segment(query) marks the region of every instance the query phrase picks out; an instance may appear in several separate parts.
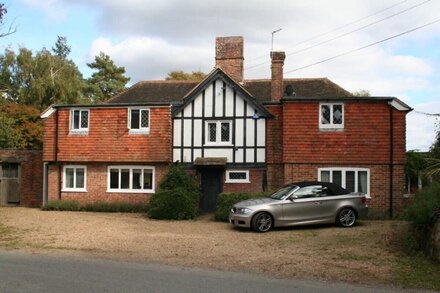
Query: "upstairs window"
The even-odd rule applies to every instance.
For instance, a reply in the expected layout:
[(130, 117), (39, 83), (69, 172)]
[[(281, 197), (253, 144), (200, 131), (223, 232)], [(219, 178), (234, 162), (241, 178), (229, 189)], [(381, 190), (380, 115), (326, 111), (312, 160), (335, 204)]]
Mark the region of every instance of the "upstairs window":
[(341, 103), (321, 103), (320, 108), (319, 127), (322, 129), (344, 129), (344, 105)]
[(208, 144), (230, 144), (231, 142), (231, 122), (229, 121), (209, 121), (207, 122), (206, 133), (206, 139)]
[(150, 116), (149, 118), (150, 113), (149, 109), (139, 109), (131, 108), (133, 109), (129, 109), (128, 118), (129, 116), (128, 123), (128, 127), (130, 130), (130, 132), (147, 133), (149, 132), (149, 126)]
[(71, 126), (70, 128), (71, 132), (80, 132), (78, 133), (84, 132), (88, 132), (89, 128), (89, 110), (87, 109), (72, 109), (71, 112), (71, 117), (70, 122), (71, 120)]

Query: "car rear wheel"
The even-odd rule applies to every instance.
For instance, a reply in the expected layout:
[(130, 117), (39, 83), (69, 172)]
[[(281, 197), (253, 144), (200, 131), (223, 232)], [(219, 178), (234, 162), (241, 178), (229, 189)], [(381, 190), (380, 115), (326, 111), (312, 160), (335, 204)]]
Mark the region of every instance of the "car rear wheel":
[(351, 227), (356, 223), (357, 217), (356, 213), (353, 209), (349, 208), (344, 208), (339, 211), (339, 212), (336, 220), (338, 225), (344, 227)]
[(257, 214), (252, 218), (251, 226), (254, 231), (259, 232), (266, 232), (270, 230), (273, 226), (273, 220), (270, 214), (269, 214), (265, 212), (261, 212)]

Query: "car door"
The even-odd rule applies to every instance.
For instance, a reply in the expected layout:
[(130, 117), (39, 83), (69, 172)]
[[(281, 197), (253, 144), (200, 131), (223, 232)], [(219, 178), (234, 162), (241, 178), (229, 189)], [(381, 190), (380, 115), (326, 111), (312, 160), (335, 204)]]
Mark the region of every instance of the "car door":
[(283, 222), (286, 224), (292, 224), (300, 222), (309, 222), (317, 221), (321, 220), (326, 214), (327, 204), (323, 196), (323, 189), (322, 185), (312, 185), (310, 186), (306, 186), (301, 188), (291, 195), (291, 198), (286, 200), (283, 206)]

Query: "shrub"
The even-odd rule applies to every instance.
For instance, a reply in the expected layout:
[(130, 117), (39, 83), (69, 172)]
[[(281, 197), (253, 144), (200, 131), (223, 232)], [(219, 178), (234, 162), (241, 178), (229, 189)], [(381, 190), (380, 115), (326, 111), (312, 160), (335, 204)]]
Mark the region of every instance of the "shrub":
[(96, 202), (94, 203), (90, 203), (83, 206), (81, 210), (85, 211), (94, 212), (109, 212), (130, 213), (144, 213), (148, 212), (149, 206), (148, 204), (135, 203), (119, 202)]
[(50, 201), (45, 205), (42, 208), (42, 210), (54, 211), (78, 211), (80, 210), (80, 206), (79, 202), (75, 201), (62, 200), (59, 200), (55, 201)]
[(414, 202), (408, 207), (403, 211), (402, 218), (411, 222), (415, 225), (421, 227), (430, 225), (431, 218), (436, 208), (440, 208), (440, 183), (434, 182), (428, 187), (423, 189), (415, 195)]
[(169, 170), (164, 180), (160, 183), (159, 190), (151, 197), (149, 214), (151, 218), (160, 219), (174, 219), (178, 220), (187, 219), (191, 219), (197, 216), (199, 201), (199, 189), (198, 184), (195, 178), (186, 173), (181, 165), (174, 164), (170, 166)]
[(215, 216), (216, 221), (228, 221), (229, 214), (232, 207), (235, 203), (245, 200), (253, 198), (259, 198), (263, 197), (268, 196), (269, 192), (250, 193), (246, 192), (234, 193), (228, 193), (227, 192), (219, 194)]

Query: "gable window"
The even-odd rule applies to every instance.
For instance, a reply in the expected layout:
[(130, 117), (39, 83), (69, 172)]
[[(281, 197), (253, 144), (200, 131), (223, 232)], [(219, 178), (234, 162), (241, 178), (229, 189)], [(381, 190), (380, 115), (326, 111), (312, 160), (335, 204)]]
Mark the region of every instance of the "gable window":
[(85, 192), (86, 190), (86, 166), (66, 165), (68, 166), (64, 166), (63, 173), (63, 187), (62, 191), (68, 191)]
[(130, 133), (148, 133), (149, 131), (150, 119), (149, 114), (150, 116), (150, 112), (149, 109), (131, 108), (128, 112), (128, 128), (130, 129)]
[(335, 183), (352, 192), (361, 192), (369, 195), (370, 191), (369, 189), (370, 185), (370, 170), (365, 168), (342, 168), (337, 167), (333, 168), (322, 168), (318, 169), (318, 180), (325, 182), (331, 182)]
[(321, 103), (320, 108), (319, 127), (322, 129), (344, 129), (344, 105), (341, 103)]
[(225, 182), (228, 183), (250, 183), (249, 176), (249, 171), (240, 171), (232, 170), (230, 171), (226, 171), (226, 178)]
[(88, 132), (89, 128), (89, 110), (87, 109), (72, 109), (71, 112), (71, 118), (70, 120), (71, 124), (70, 128), (71, 132), (85, 133)]
[(207, 124), (206, 130), (206, 134), (207, 142), (211, 144), (227, 144), (231, 143), (231, 121), (208, 121)]
[(154, 192), (154, 167), (140, 166), (109, 166), (108, 169), (108, 192)]

